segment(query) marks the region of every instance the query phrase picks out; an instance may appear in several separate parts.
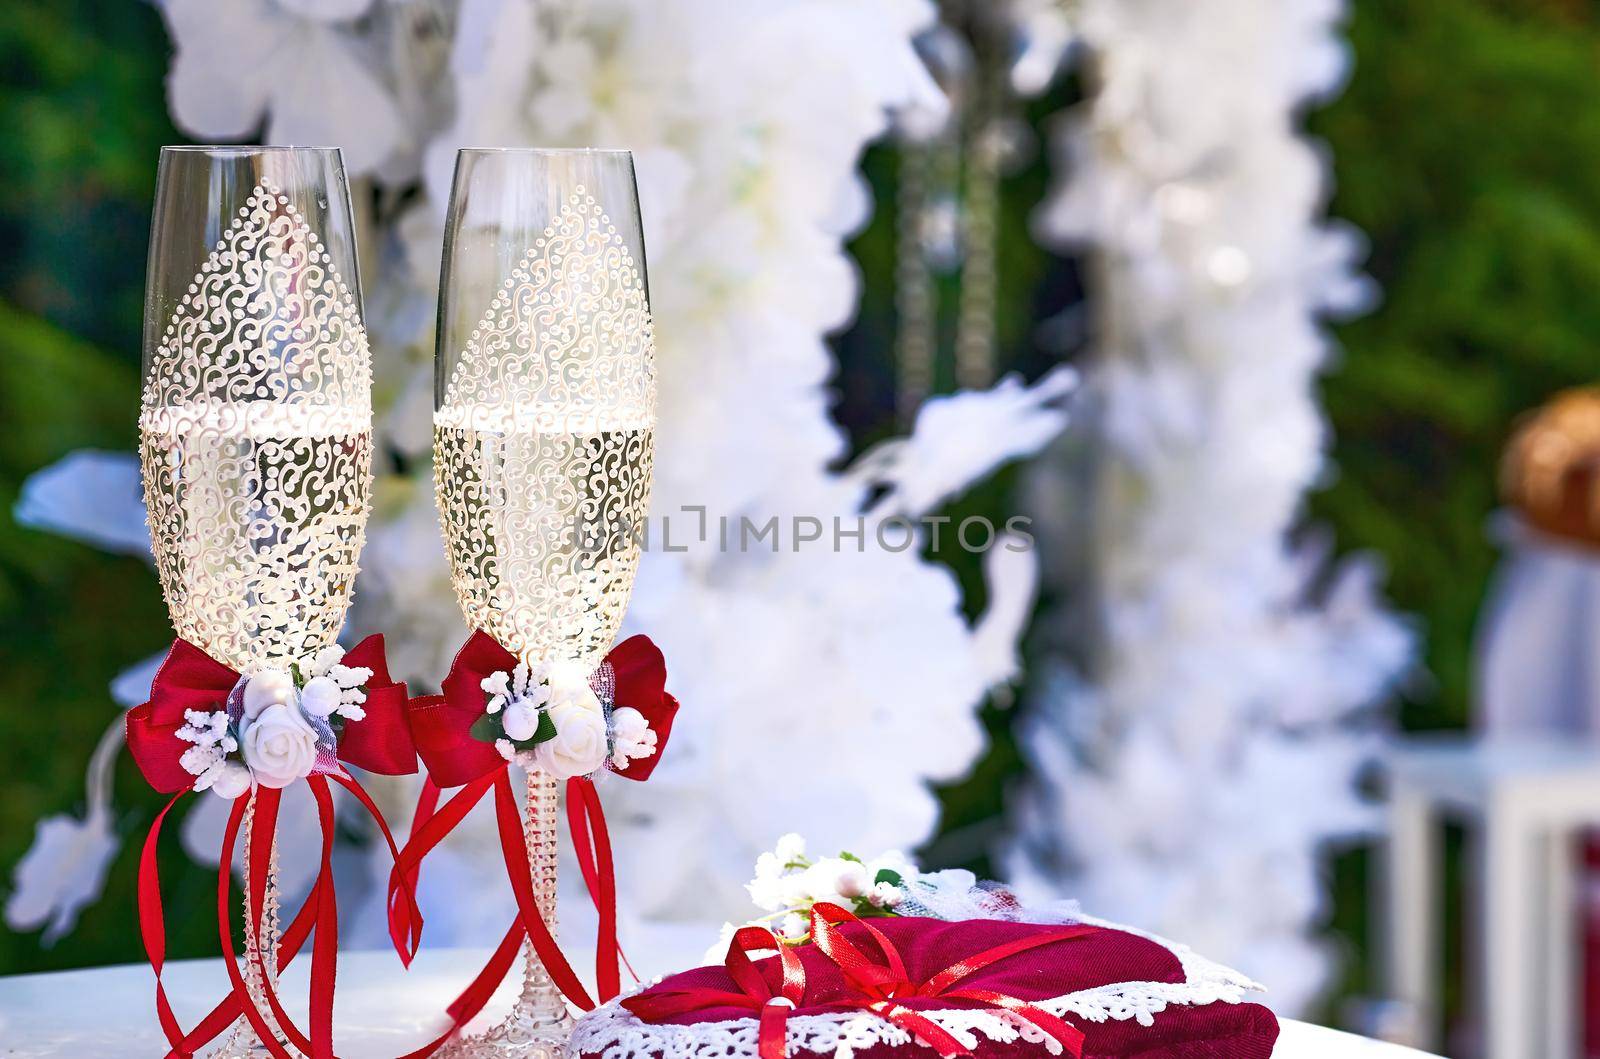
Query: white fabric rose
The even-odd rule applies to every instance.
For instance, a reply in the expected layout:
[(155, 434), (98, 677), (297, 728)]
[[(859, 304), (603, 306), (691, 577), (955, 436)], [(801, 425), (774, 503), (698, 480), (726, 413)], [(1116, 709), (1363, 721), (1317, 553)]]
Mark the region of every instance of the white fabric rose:
[[(824, 858), (802, 872), (800, 877), (803, 881), (808, 899), (817, 903), (849, 904), (849, 897), (854, 896), (843, 893), (839, 888), (842, 883), (849, 885), (856, 879), (849, 869), (852, 862), (839, 858)], [(860, 889), (863, 894), (868, 886), (863, 873), (860, 880), (862, 884)]]
[(829, 862), (833, 873), (833, 889), (843, 898), (858, 898), (867, 894), (872, 885), (872, 881), (864, 865), (858, 862), (849, 860), (842, 860), (838, 862)]
[(242, 750), (245, 762), (261, 785), (271, 788), (282, 788), (311, 773), (317, 758), (317, 735), (298, 710), (290, 705), (279, 704), (267, 707), (252, 721), (248, 722), (242, 733)]
[(556, 730), (555, 736), (537, 745), (534, 749), (536, 766), (553, 777), (564, 779), (585, 775), (597, 770), (604, 764), (607, 754), (607, 737), (605, 717), (596, 699), (593, 707), (569, 701), (552, 706), (549, 711)]
[(309, 715), (319, 717), (328, 717), (338, 710), (342, 703), (343, 690), (335, 680), (326, 676), (319, 676), (308, 681), (301, 692), (301, 708)]
[(270, 706), (291, 703), (295, 690), (293, 680), (288, 672), (277, 669), (268, 669), (250, 676), (245, 687), (243, 701), (244, 717), (253, 720)]
[(814, 900), (812, 883), (806, 872), (796, 872), (782, 876), (777, 881), (780, 907), (791, 907), (801, 905)]
[(526, 700), (519, 699), (506, 706), (502, 716), (502, 723), (506, 736), (513, 741), (520, 742), (533, 738), (537, 731), (541, 712), (536, 705)]

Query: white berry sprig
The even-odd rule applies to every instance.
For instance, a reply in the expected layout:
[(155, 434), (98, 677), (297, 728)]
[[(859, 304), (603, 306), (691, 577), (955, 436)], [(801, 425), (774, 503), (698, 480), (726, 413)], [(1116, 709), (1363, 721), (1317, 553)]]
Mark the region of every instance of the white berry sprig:
[(308, 715), (327, 718), (336, 716), (349, 721), (359, 721), (365, 718), (364, 704), (366, 700), (365, 686), (375, 673), (369, 667), (352, 667), (342, 664), (343, 652), (336, 644), (322, 649), (305, 668), (293, 667), (300, 689), (301, 707)]

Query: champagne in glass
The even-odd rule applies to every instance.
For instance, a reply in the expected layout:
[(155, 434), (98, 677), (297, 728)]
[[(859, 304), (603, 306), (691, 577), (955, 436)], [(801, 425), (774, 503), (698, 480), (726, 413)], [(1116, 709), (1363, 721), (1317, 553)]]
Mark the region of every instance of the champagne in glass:
[[(336, 640), (350, 601), (371, 498), (371, 366), (364, 330), (349, 192), (339, 150), (276, 147), (168, 147), (161, 154), (147, 278), (140, 433), (141, 464), (154, 559), (176, 633), (241, 673), (306, 661)], [(255, 957), (255, 931), (246, 902), (246, 983), (269, 1021)], [(260, 933), (266, 954), (276, 952), (275, 872), (270, 871)], [(243, 1019), (221, 1053), (229, 1056), (266, 1054)]]
[[(434, 481), (456, 591), (465, 619), (530, 665), (573, 661), (594, 669), (615, 641), (637, 568), (651, 484), (655, 385), (643, 242), (631, 154), (620, 151), (467, 150), (459, 153), (446, 230), (436, 360)], [(571, 1021), (564, 1003), (530, 948), (523, 993), (510, 1017), (484, 1037), (457, 1042), (458, 1055), (539, 1057), (563, 1055)], [(555, 931), (557, 780), (535, 772), (529, 776), (527, 843), (537, 899)]]

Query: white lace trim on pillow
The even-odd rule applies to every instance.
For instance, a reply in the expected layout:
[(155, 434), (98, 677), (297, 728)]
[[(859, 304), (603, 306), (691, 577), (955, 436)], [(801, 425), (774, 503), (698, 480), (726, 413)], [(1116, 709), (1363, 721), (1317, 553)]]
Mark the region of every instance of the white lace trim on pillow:
[[(1054, 1015), (1072, 1014), (1093, 1022), (1134, 1019), (1146, 1027), (1169, 1005), (1203, 1005), (1215, 1002), (1237, 1003), (1262, 987), (1240, 973), (1202, 957), (1185, 946), (1139, 930), (1080, 915), (1076, 921), (1129, 933), (1158, 943), (1178, 957), (1186, 977), (1182, 982), (1120, 982), (1071, 993), (1037, 1004)], [(681, 1025), (644, 1023), (614, 1000), (580, 1017), (569, 1043), (569, 1054), (612, 1059), (738, 1059), (757, 1055), (758, 1023), (755, 1018)], [(914, 1040), (906, 1031), (866, 1011), (792, 1016), (788, 1021), (788, 1054), (806, 1053), (838, 1059), (852, 1059), (855, 1051), (877, 1045), (904, 1046)], [(1028, 1042), (1045, 1045), (1053, 1056), (1063, 1050), (1034, 1026), (1004, 1012), (965, 1008), (918, 1012), (939, 1023), (967, 1048), (976, 1047), (978, 1034), (998, 1043)]]

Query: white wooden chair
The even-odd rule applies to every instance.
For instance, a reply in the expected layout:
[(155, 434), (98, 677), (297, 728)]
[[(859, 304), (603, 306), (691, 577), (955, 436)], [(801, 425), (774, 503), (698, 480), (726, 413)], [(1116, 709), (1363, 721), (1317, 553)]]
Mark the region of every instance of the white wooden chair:
[(1465, 941), (1472, 960), (1487, 1059), (1573, 1059), (1577, 1054), (1580, 971), (1574, 883), (1578, 875), (1581, 834), (1600, 825), (1600, 746), (1580, 739), (1484, 739), (1459, 736), (1404, 739), (1386, 760), (1389, 832), (1380, 922), (1389, 996), (1408, 1005), (1420, 1034), (1414, 1045), (1433, 1048), (1438, 1036), (1442, 902), (1440, 847), (1442, 819), (1453, 815), (1469, 828), (1475, 858), (1469, 876), (1477, 893)]

